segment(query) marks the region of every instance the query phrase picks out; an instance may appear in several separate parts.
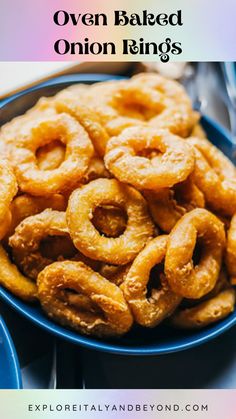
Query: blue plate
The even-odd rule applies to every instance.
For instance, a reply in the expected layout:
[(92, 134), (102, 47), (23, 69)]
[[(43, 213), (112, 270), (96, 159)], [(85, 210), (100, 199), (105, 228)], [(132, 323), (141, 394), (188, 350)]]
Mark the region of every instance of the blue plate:
[(20, 389), (22, 386), (21, 379), (21, 375), (15, 348), (5, 323), (0, 316), (0, 389)]
[[(151, 330), (135, 327), (130, 333), (118, 340), (100, 340), (93, 338), (83, 336), (73, 331), (60, 326), (55, 323), (48, 318), (44, 314), (39, 305), (29, 305), (20, 300), (4, 289), (0, 287), (0, 297), (13, 308), (36, 325), (55, 335), (73, 343), (81, 345), (88, 348), (117, 354), (138, 355), (152, 355), (168, 353), (188, 349), (210, 340), (221, 334), (231, 327), (236, 324), (236, 310), (225, 319), (200, 331), (183, 331), (171, 329), (165, 326), (159, 326)], [(117, 78), (119, 77), (104, 75), (88, 74), (78, 75), (62, 76), (41, 84), (33, 88), (24, 91), (5, 100), (0, 105), (1, 109), (0, 116), (0, 123), (4, 123), (33, 105), (40, 96), (44, 95), (49, 96), (54, 94), (59, 90), (71, 84), (79, 82), (86, 83), (92, 83)], [(207, 133), (210, 140), (215, 144), (228, 156), (232, 159), (232, 144), (230, 140), (230, 134), (216, 122), (207, 117), (202, 117), (202, 124)]]

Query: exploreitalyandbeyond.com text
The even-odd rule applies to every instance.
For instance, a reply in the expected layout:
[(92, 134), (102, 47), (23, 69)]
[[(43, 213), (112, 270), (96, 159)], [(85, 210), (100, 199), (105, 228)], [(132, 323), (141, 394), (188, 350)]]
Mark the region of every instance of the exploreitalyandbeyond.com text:
[(148, 404), (134, 404), (130, 403), (120, 404), (94, 404), (90, 403), (86, 404), (48, 404), (28, 404), (27, 407), (28, 412), (53, 412), (57, 413), (64, 412), (81, 412), (85, 413), (94, 412), (99, 412), (103, 413), (116, 412), (120, 414), (123, 412), (160, 412), (164, 413), (177, 412), (183, 411), (184, 412), (208, 412), (208, 404), (191, 403), (187, 403), (183, 405), (179, 404), (164, 404), (160, 403)]

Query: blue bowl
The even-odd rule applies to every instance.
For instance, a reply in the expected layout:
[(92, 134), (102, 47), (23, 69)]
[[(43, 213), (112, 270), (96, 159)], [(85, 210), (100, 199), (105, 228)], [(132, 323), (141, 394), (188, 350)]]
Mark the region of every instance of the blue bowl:
[(12, 341), (11, 337), (5, 323), (0, 316), (0, 367), (1, 365), (0, 372), (0, 389), (18, 389), (22, 388), (21, 375), (17, 356), (14, 345)]
[[(67, 329), (53, 322), (44, 314), (39, 305), (29, 305), (20, 300), (2, 287), (0, 287), (0, 297), (14, 309), (38, 326), (58, 337), (93, 350), (98, 350), (111, 353), (131, 355), (151, 355), (164, 354), (188, 349), (209, 341), (227, 330), (231, 327), (236, 324), (236, 311), (222, 321), (199, 331), (184, 331), (171, 329), (163, 325), (153, 329), (145, 329), (137, 326), (125, 336), (118, 340), (100, 340), (90, 337), (86, 337), (69, 329)], [(115, 76), (90, 74), (83, 74), (58, 77), (54, 79), (40, 84), (8, 98), (0, 104), (0, 125), (34, 105), (38, 98), (43, 95), (48, 96), (55, 94), (57, 91), (71, 84), (79, 82), (91, 84), (95, 82), (120, 78)], [(201, 122), (210, 140), (220, 148), (228, 157), (232, 158), (233, 149), (229, 133), (217, 123), (209, 118), (203, 116)]]

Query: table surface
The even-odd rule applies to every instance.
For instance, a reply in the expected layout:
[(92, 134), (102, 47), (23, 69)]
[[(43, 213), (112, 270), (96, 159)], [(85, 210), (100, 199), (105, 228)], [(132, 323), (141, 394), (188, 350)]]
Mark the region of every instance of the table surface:
[[(85, 388), (164, 388), (236, 388), (236, 327), (211, 342), (187, 351), (166, 355), (147, 357), (135, 357), (111, 355), (74, 347), (75, 361), (74, 370), (78, 376), (83, 376)], [(0, 309), (12, 335), (19, 357), (22, 370), (24, 388), (48, 388), (51, 368), (54, 338), (33, 325), (1, 302)], [(228, 117), (223, 106), (217, 98), (214, 89), (209, 93), (207, 113), (227, 126)], [(69, 352), (72, 348), (71, 344), (66, 344)], [(209, 88), (209, 79), (205, 83)]]

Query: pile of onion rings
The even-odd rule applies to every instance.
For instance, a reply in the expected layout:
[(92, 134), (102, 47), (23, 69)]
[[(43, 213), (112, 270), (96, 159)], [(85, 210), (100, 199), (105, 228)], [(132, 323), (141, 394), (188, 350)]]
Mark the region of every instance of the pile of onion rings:
[(192, 109), (191, 102), (182, 86), (157, 74), (137, 74), (130, 79), (97, 83), (91, 85), (77, 84), (60, 91), (54, 96), (42, 98), (29, 110), (0, 128), (0, 284), (20, 298), (30, 303), (39, 302), (45, 313), (55, 321), (80, 333), (101, 338), (122, 336), (136, 324), (150, 329), (164, 323), (168, 327), (192, 329), (204, 327), (229, 315), (235, 308), (236, 262), (236, 167), (208, 139), (199, 122), (199, 115)]

